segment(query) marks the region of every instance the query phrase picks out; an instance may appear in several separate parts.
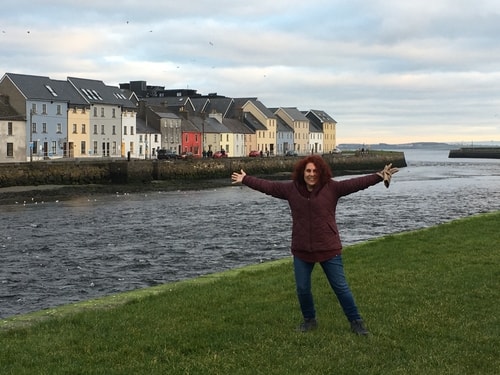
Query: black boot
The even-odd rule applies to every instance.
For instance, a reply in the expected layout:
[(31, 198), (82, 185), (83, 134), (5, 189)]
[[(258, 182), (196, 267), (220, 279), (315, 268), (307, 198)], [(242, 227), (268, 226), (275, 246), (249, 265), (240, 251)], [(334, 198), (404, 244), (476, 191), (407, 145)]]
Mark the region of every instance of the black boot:
[(317, 322), (315, 318), (311, 318), (309, 319), (304, 319), (304, 320), (297, 329), (297, 330), (301, 332), (305, 332), (313, 330), (317, 328)]
[(351, 326), (351, 330), (356, 334), (362, 336), (367, 336), (369, 333), (364, 324), (363, 320), (359, 319), (358, 319), (350, 322)]

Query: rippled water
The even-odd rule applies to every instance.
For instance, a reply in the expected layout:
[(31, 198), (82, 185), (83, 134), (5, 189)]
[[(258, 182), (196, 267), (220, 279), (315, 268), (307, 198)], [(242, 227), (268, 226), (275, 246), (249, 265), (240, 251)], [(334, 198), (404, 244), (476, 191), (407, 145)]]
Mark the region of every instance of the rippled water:
[[(25, 205), (0, 206), (0, 251), (2, 261), (0, 267), (0, 318), (81, 300), (187, 278), (289, 256), (290, 220), (288, 204), (239, 185), (215, 190), (180, 192), (162, 192), (124, 195), (119, 194), (57, 202), (31, 202)], [(389, 190), (381, 184), (342, 199), (337, 210), (339, 227), (345, 245), (392, 233), (422, 228), (477, 213), (500, 210), (500, 160), (447, 159), (448, 151), (405, 152), (408, 165), (395, 176)]]

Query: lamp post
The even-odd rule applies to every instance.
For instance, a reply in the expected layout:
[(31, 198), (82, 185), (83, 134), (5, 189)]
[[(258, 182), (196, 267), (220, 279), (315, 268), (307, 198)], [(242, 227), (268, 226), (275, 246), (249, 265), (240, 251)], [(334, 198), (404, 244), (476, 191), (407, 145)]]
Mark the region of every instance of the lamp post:
[(205, 121), (203, 118), (202, 127), (202, 131), (201, 148), (202, 156), (204, 155), (205, 149), (204, 150), (205, 144), (205, 138), (204, 140), (205, 134)]
[(34, 110), (30, 109), (29, 123), (30, 145), (30, 164), (33, 160), (33, 142), (32, 138), (33, 134), (33, 128), (32, 121), (33, 111)]

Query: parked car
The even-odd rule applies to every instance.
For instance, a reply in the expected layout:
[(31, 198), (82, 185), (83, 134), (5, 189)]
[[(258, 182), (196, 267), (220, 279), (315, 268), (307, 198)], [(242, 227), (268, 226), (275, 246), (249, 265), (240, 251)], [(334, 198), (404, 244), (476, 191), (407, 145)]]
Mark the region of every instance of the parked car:
[(180, 158), (185, 159), (190, 159), (194, 158), (194, 154), (191, 152), (183, 152), (180, 156)]
[(293, 150), (290, 150), (286, 152), (285, 156), (298, 156), (297, 152)]
[(223, 150), (219, 151), (217, 151), (213, 154), (213, 158), (226, 158), (228, 157), (227, 153)]
[(166, 160), (175, 159), (179, 158), (178, 154), (175, 151), (163, 149), (161, 149), (157, 151), (157, 159), (160, 160)]
[(336, 154), (341, 154), (342, 152), (339, 148), (335, 148), (332, 152)]
[(260, 152), (255, 150), (251, 151), (250, 150), (249, 157), (258, 157), (260, 156)]

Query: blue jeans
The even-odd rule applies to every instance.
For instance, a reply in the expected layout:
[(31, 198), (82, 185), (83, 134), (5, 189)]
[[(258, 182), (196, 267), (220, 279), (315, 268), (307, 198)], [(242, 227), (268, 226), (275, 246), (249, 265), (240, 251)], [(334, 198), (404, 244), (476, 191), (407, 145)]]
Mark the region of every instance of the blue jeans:
[[(339, 302), (348, 321), (352, 321), (361, 318), (349, 287), (346, 281), (343, 268), (342, 257), (340, 255), (320, 263), (320, 264)], [(311, 290), (311, 276), (315, 263), (306, 262), (294, 256), (294, 271), (298, 298), (303, 317), (305, 319), (315, 318), (316, 314), (313, 297)]]

